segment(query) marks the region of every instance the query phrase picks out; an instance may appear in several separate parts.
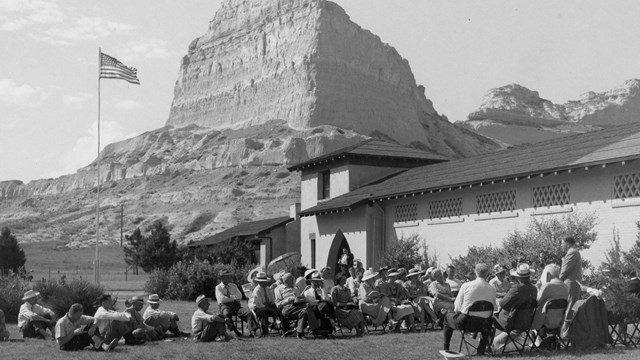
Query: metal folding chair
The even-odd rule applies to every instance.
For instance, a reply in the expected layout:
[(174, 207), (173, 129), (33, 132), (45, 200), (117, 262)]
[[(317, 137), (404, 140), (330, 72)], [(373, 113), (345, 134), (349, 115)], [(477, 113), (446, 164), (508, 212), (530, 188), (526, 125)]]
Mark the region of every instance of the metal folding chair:
[(564, 322), (565, 315), (568, 302), (566, 299), (554, 299), (546, 302), (543, 307), (543, 312), (545, 315), (541, 329), (541, 333), (545, 333), (551, 337), (559, 350), (569, 348), (569, 340), (564, 340), (561, 335), (561, 329)]
[(459, 329), (461, 336), (460, 346), (458, 351), (461, 352), (464, 344), (467, 355), (472, 355), (470, 348), (477, 353), (478, 349), (478, 346), (473, 344), (466, 336), (471, 333), (479, 333), (483, 336), (487, 336), (487, 348), (490, 352), (491, 337), (492, 317), (494, 308), (492, 303), (488, 301), (476, 301), (471, 305), (466, 313), (464, 328)]
[[(540, 351), (535, 345), (535, 339), (532, 338), (531, 333), (531, 327), (537, 308), (537, 303), (535, 299), (522, 304), (515, 310), (513, 324), (510, 329), (503, 328), (498, 322), (494, 322), (496, 329), (503, 331), (507, 333), (507, 342), (502, 350), (501, 354), (509, 353), (515, 351), (506, 351), (509, 343), (513, 344), (517, 352), (521, 355), (529, 341), (531, 344), (531, 350)], [(524, 335), (524, 339), (521, 340), (514, 337), (510, 332), (515, 330)]]

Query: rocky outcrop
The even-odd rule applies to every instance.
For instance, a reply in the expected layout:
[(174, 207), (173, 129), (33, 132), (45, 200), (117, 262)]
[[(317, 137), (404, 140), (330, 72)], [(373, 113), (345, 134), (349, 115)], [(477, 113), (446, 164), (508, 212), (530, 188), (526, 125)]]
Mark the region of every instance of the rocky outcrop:
[(408, 63), (394, 48), (384, 43), (375, 35), (352, 22), (342, 8), (332, 2), (321, 0), (232, 0), (225, 3), (215, 15), (206, 34), (194, 40), (182, 62), (167, 125), (179, 127), (194, 124), (209, 128), (246, 127), (277, 119), (286, 121), (292, 129), (308, 129), (322, 125), (332, 125), (362, 134), (383, 137), (405, 144), (420, 144), (431, 151), (450, 156), (464, 156), (497, 149), (496, 145), (471, 133), (462, 131), (438, 115), (431, 102), (425, 96), (423, 87), (417, 85)]
[(456, 123), (502, 143), (514, 145), (535, 142), (598, 129), (608, 126), (617, 125), (640, 120), (640, 80), (634, 79), (627, 81), (618, 88), (601, 93), (589, 92), (582, 95), (579, 100), (569, 101), (564, 104), (555, 104), (548, 100), (540, 97), (537, 91), (533, 91), (517, 84), (512, 84), (490, 90), (484, 97), (481, 105), (477, 110), (469, 114), (467, 121)]

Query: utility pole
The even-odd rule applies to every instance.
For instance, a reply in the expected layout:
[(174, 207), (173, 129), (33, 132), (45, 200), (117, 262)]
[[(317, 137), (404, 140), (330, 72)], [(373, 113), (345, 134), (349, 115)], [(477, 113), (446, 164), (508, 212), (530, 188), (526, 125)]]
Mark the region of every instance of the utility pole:
[(121, 241), (121, 247), (123, 247), (123, 204), (121, 204), (121, 231), (120, 235)]

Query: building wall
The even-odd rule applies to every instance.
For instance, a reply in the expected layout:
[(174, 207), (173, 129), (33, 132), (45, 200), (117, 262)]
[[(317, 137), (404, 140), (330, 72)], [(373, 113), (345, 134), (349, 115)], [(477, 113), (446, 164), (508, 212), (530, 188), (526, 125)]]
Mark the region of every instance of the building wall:
[[(461, 189), (454, 189), (380, 202), (385, 212), (385, 242), (390, 243), (403, 236), (417, 234), (425, 240), (431, 252), (436, 251), (440, 256), (440, 261), (447, 263), (450, 256), (454, 257), (466, 253), (469, 246), (488, 245), (499, 245), (507, 235), (517, 229), (522, 231), (526, 230), (533, 218), (545, 218), (573, 213), (594, 213), (597, 217), (597, 224), (595, 230), (598, 234), (598, 239), (589, 250), (583, 251), (583, 256), (596, 264), (604, 260), (604, 252), (610, 245), (614, 229), (619, 232), (623, 250), (630, 248), (636, 239), (637, 229), (635, 222), (640, 220), (640, 197), (624, 199), (612, 199), (614, 194), (614, 176), (637, 173), (640, 179), (640, 162), (636, 161), (624, 164), (609, 165), (605, 169), (601, 166), (541, 177), (524, 178), (519, 180)], [(515, 210), (477, 214), (477, 196), (496, 197), (487, 194), (507, 191), (515, 191)], [(568, 184), (569, 192), (569, 204), (561, 205), (534, 207), (533, 198), (534, 188), (566, 194), (559, 189), (559, 184)], [(461, 215), (453, 216), (432, 217), (429, 204), (448, 204), (449, 211), (456, 207), (455, 203), (462, 205)]]

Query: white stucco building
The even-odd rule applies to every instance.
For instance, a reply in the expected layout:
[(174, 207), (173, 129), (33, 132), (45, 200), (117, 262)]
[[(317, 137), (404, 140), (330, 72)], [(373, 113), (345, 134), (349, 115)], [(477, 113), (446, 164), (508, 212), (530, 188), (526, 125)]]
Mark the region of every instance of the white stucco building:
[(339, 250), (346, 246), (368, 267), (375, 267), (384, 249), (403, 235), (418, 234), (443, 260), (466, 253), (469, 246), (500, 244), (505, 237), (516, 229), (525, 230), (532, 218), (558, 216), (573, 212), (596, 213), (598, 240), (582, 255), (596, 264), (604, 260), (604, 250), (610, 247), (614, 229), (619, 232), (623, 249), (628, 249), (636, 239), (636, 221), (640, 221), (640, 122), (579, 135), (562, 138), (463, 159), (445, 162), (442, 157), (374, 140), (359, 144), (289, 168), (302, 172), (300, 243), (303, 264), (316, 268), (336, 265)]

